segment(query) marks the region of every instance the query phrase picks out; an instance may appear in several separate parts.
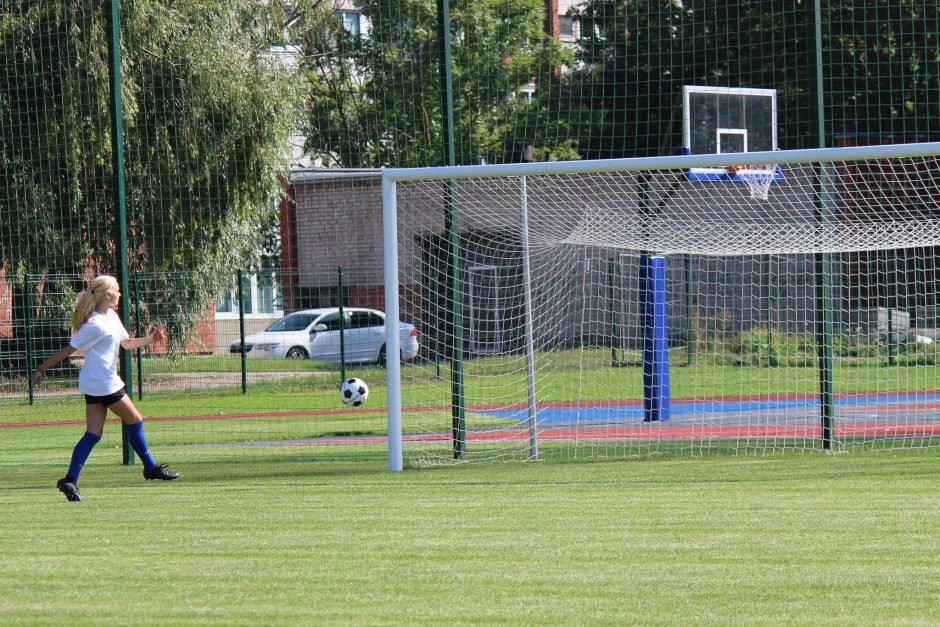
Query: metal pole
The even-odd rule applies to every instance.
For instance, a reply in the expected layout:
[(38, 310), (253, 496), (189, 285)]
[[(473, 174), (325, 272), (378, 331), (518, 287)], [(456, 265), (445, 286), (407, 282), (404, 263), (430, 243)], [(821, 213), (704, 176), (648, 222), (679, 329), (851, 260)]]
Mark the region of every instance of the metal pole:
[(609, 257), (607, 265), (608, 291), (608, 299), (611, 330), (611, 345), (610, 349), (611, 355), (611, 366), (615, 367), (619, 366), (621, 361), (618, 355), (618, 347), (623, 347), (619, 337), (619, 330), (618, 322), (615, 311), (615, 261), (613, 257)]
[(670, 375), (668, 345), (668, 323), (665, 257), (646, 253), (640, 256), (639, 276), (641, 316), (644, 333), (643, 364), (643, 383), (644, 422), (663, 421), (670, 419)]
[(765, 255), (763, 259), (764, 271), (764, 281), (765, 298), (764, 296), (766, 315), (766, 328), (768, 351), (768, 367), (772, 367), (776, 366), (776, 359), (774, 349), (772, 323), (772, 318), (771, 265), (772, 255)]
[[(135, 317), (135, 336), (140, 337), (142, 332), (141, 321), (141, 312), (138, 274), (135, 270), (133, 277), (133, 286), (136, 316)], [(139, 349), (136, 353), (137, 377), (138, 400), (143, 400), (143, 395), (142, 357), (142, 351)]]
[(22, 300), (26, 311), (24, 317), (25, 326), (26, 356), (26, 369), (27, 373), (29, 405), (33, 405), (35, 390), (32, 375), (34, 357), (33, 342), (32, 300), (30, 297), (31, 292), (30, 285), (30, 275), (27, 274), (24, 279), (22, 291), (23, 296)]
[[(340, 333), (340, 351), (341, 379), (340, 384), (346, 380), (345, 353), (345, 332), (344, 309), (343, 284), (343, 270), (341, 265), (337, 266), (338, 286), (339, 331)], [(386, 353), (386, 362), (389, 360), (388, 353)]]
[(894, 319), (895, 312), (898, 308), (897, 285), (897, 251), (891, 251), (885, 250), (885, 289), (886, 297), (888, 344), (888, 365), (891, 366), (895, 365), (897, 352), (898, 352), (896, 327)]
[(241, 385), (243, 394), (247, 393), (247, 360), (245, 339), (246, 335), (245, 327), (244, 304), (243, 281), (243, 271), (239, 269), (237, 272), (237, 294), (239, 313), (239, 326), (240, 348), (241, 370)]
[(537, 434), (537, 416), (535, 382), (534, 339), (534, 331), (530, 261), (530, 250), (527, 208), (527, 190), (525, 177), (520, 177), (520, 199), (521, 209), (520, 216), (525, 313), (526, 370), (527, 378), (527, 396), (529, 443), (529, 459), (538, 459)]
[(456, 460), (464, 456), (466, 445), (466, 438), (463, 365), (464, 355), (464, 334), (463, 287), (458, 230), (456, 212), (452, 205), (455, 192), (455, 183), (448, 180), (448, 209), (445, 224), (450, 236), (449, 254), (451, 274), (447, 292), (448, 296), (446, 305), (449, 309), (449, 316), (444, 328), (449, 328), (451, 367), (451, 400), (453, 455)]
[[(833, 369), (831, 278), (831, 259), (829, 253), (819, 252), (814, 255), (814, 268), (816, 288), (816, 339), (818, 350), (818, 372), (820, 401), (821, 445), (824, 450), (832, 449), (834, 432)], [(826, 146), (826, 126), (824, 101), (821, 0), (815, 0), (813, 8), (813, 34), (815, 61), (810, 89), (816, 96), (818, 149)], [(831, 202), (832, 186), (829, 179), (830, 175), (825, 163), (818, 163), (819, 180), (815, 203), (816, 222), (821, 230), (825, 227)]]
[[(465, 411), (463, 369), (463, 306), (459, 227), (456, 208), (456, 182), (448, 179), (445, 186), (446, 200), (445, 231), (447, 235), (451, 275), (447, 291), (448, 297), (445, 306), (449, 308), (445, 328), (450, 328), (451, 384), (451, 400), (453, 456), (458, 459), (463, 458), (465, 451)], [(444, 163), (449, 166), (456, 165), (454, 126), (449, 0), (437, 0), (440, 86)]]
[[(382, 182), (384, 268), (386, 328), (386, 346), (387, 354), (400, 354), (399, 317), (397, 216), (396, 195), (396, 183), (383, 177)], [(388, 423), (388, 466), (390, 471), (401, 471), (403, 467), (401, 399), (401, 359), (390, 359), (386, 358), (386, 371)]]
[(684, 254), (684, 271), (686, 316), (686, 366), (691, 366), (693, 361), (694, 344), (693, 317), (692, 311), (693, 301), (691, 292), (692, 288), (692, 281), (691, 258), (690, 254)]
[[(111, 119), (111, 139), (114, 201), (117, 217), (117, 246), (119, 258), (117, 269), (117, 279), (122, 293), (126, 295), (130, 293), (128, 282), (128, 245), (125, 188), (123, 156), (123, 120), (121, 90), (120, 20), (118, 0), (111, 0), (109, 15), (110, 36), (109, 41), (109, 60)], [(127, 390), (133, 391), (133, 370), (128, 350), (120, 350), (120, 367)], [(132, 465), (134, 461), (134, 453), (128, 439), (126, 426), (122, 421), (122, 445), (123, 461), (125, 465)], [(130, 327), (130, 300), (126, 297), (120, 300), (120, 315), (125, 328)]]

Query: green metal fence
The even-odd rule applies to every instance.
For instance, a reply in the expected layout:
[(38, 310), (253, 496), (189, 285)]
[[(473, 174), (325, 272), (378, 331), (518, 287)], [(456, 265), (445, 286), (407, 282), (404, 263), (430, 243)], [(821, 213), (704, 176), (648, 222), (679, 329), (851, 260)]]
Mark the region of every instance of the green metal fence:
[[(122, 374), (151, 417), (191, 415), (190, 436), (174, 439), (170, 426), (157, 427), (190, 458), (206, 457), (202, 444), (272, 439), (293, 440), (382, 433), (381, 397), (370, 400), (377, 414), (335, 414), (336, 364), (243, 359), (230, 345), (289, 311), (344, 302), (382, 309), (381, 270), (363, 247), (363, 229), (379, 229), (367, 181), (375, 168), (675, 154), (682, 150), (681, 90), (684, 85), (776, 88), (780, 149), (940, 139), (940, 25), (936, 3), (908, 0), (842, 2), (557, 0), (333, 2), (235, 0), (168, 2), (49, 1), (0, 3), (0, 398), (11, 433), (44, 422), (58, 449), (69, 447), (81, 406), (60, 405), (57, 399), (74, 399), (75, 363), (63, 363), (38, 390), (27, 377), (37, 361), (68, 339), (67, 320), (75, 295), (98, 272), (118, 275), (125, 298), (121, 314), (132, 333), (161, 322), (170, 330), (170, 344), (123, 363)], [(347, 178), (329, 180), (318, 217), (301, 216), (294, 182), (313, 168), (331, 168)], [(0, 463), (33, 463), (43, 457), (22, 438), (19, 453), (3, 454)], [(376, 455), (381, 446), (365, 437), (340, 455)], [(332, 251), (309, 251), (311, 230), (329, 233)], [(815, 285), (827, 285), (829, 259), (819, 258)], [(335, 252), (345, 255), (342, 290), (336, 276)], [(277, 456), (302, 449), (271, 446)]]

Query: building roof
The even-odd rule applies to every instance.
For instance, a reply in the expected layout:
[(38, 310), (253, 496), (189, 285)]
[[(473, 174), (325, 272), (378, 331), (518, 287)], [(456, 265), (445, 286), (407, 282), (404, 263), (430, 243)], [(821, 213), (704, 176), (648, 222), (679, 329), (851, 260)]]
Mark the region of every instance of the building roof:
[(376, 180), (381, 178), (381, 169), (367, 168), (312, 168), (308, 169), (293, 169), (290, 176), (292, 183), (316, 183), (349, 181)]

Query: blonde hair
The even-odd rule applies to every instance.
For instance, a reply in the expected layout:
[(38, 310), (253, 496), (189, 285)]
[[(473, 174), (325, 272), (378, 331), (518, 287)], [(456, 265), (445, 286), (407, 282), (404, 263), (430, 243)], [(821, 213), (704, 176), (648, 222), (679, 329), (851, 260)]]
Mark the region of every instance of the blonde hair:
[(80, 293), (76, 304), (73, 310), (71, 318), (72, 333), (77, 332), (80, 327), (88, 321), (94, 308), (102, 302), (108, 292), (119, 290), (119, 285), (115, 277), (108, 275), (99, 275), (92, 280), (88, 288)]

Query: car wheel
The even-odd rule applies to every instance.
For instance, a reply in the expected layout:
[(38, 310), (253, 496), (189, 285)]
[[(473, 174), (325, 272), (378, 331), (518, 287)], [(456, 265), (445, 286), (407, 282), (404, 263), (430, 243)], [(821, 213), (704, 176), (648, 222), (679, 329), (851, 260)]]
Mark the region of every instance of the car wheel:
[(307, 351), (301, 347), (292, 347), (287, 351), (286, 355), (285, 355), (287, 359), (307, 359), (308, 355)]
[(382, 345), (379, 351), (377, 361), (376, 363), (382, 366), (386, 366), (386, 346)]

